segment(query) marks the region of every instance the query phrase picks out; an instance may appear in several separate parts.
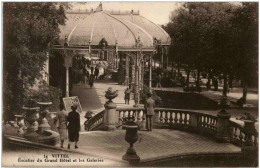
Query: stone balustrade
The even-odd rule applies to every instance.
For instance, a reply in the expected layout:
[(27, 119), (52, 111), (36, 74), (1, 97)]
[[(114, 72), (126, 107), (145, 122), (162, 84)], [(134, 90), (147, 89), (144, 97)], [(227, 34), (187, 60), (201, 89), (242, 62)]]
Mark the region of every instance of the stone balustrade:
[(102, 111), (94, 116), (95, 117), (90, 118), (89, 120), (85, 121), (84, 126), (85, 124), (85, 130), (90, 131), (90, 130), (94, 130), (95, 128), (103, 123), (103, 119), (105, 118), (103, 118), (105, 111), (104, 109), (103, 111)]
[(248, 146), (253, 146), (258, 147), (258, 132), (253, 128), (250, 129), (253, 131), (246, 131), (244, 126), (240, 124), (233, 121), (230, 121), (230, 130), (231, 136), (230, 134), (231, 142), (234, 144), (240, 146), (244, 146), (248, 144), (250, 145)]
[[(203, 113), (199, 111), (193, 110), (171, 109), (167, 108), (155, 108), (155, 114), (153, 118), (153, 124), (154, 128), (158, 128), (163, 129), (163, 128), (170, 129), (175, 129), (179, 130), (192, 132), (201, 134), (213, 137), (213, 138), (217, 138), (218, 123), (219, 117), (214, 115), (208, 114)], [(246, 146), (244, 145), (258, 147), (258, 132), (255, 131), (255, 128), (251, 128), (254, 124), (249, 121), (248, 122), (244, 121), (245, 125), (250, 125), (246, 127), (235, 122), (231, 121), (228, 127), (223, 129), (229, 129), (230, 135), (230, 142), (236, 145), (241, 146)], [(134, 120), (139, 126), (141, 130), (146, 130), (146, 115), (144, 107), (131, 107), (129, 108), (117, 108), (115, 112), (118, 112), (118, 128), (125, 122), (129, 120), (130, 118)], [(99, 113), (99, 115), (93, 116), (87, 124), (86, 130), (91, 130), (102, 122), (102, 117), (103, 113)]]

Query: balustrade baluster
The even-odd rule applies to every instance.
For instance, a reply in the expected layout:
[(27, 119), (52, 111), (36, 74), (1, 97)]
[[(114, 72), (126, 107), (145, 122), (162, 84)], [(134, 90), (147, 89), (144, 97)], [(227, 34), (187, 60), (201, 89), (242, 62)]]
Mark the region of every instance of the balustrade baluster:
[(193, 115), (190, 113), (189, 113), (188, 117), (189, 115), (188, 121), (188, 125), (191, 125), (192, 120), (191, 116)]
[(126, 120), (126, 112), (128, 111), (123, 111), (123, 119), (122, 117), (124, 123)]
[(168, 111), (166, 111), (164, 112), (165, 116), (164, 120), (165, 122), (163, 123), (168, 124)]
[(182, 124), (183, 120), (183, 115), (182, 117), (183, 113), (181, 111), (180, 113), (179, 124), (182, 125), (183, 123)]
[(187, 113), (184, 113), (184, 125), (187, 125)]
[(174, 120), (174, 124), (177, 125), (178, 123), (177, 124), (178, 121), (178, 117), (177, 119), (178, 115), (178, 112), (174, 112), (175, 115)]
[(130, 117), (132, 110), (130, 111), (128, 111), (127, 118), (128, 121), (130, 119)]
[(172, 111), (168, 112), (170, 113), (170, 116), (169, 121), (172, 126), (173, 124), (173, 116), (172, 118), (173, 112)]
[(160, 122), (163, 123), (163, 111), (159, 111), (160, 115)]
[(136, 112), (136, 121), (139, 125), (141, 123), (141, 119), (140, 115), (141, 111), (142, 110)]
[(208, 118), (207, 116), (204, 116), (204, 122), (203, 120), (204, 124), (204, 127), (207, 128), (208, 128), (207, 122)]
[(239, 136), (239, 140), (242, 141), (243, 141), (243, 137), (241, 129), (239, 129), (240, 133)]
[(234, 136), (235, 140), (238, 140), (238, 137), (237, 132), (238, 128), (236, 127), (234, 127), (235, 131), (234, 129)]
[(209, 115), (207, 118), (207, 126), (210, 132), (212, 131), (211, 122), (211, 117)]

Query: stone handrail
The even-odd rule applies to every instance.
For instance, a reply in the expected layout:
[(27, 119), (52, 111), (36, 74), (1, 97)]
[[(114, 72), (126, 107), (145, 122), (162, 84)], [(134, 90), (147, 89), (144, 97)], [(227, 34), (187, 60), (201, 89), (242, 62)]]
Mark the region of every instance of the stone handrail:
[[(217, 127), (217, 116), (215, 116), (208, 114), (202, 113), (198, 111), (188, 110), (177, 109), (161, 108), (155, 108), (155, 115), (153, 121), (155, 127), (160, 128), (171, 128), (185, 130), (193, 131), (197, 131), (201, 133), (214, 134), (216, 133)], [(141, 123), (145, 123), (146, 116), (144, 108), (136, 108), (132, 107), (134, 108), (118, 108), (117, 110), (119, 113), (119, 122), (123, 122), (128, 120), (129, 118), (133, 118), (135, 122), (139, 124)]]
[(85, 130), (90, 131), (94, 129), (96, 127), (102, 124), (103, 122), (103, 118), (105, 111), (104, 109), (103, 111), (102, 111), (94, 116), (94, 117), (91, 118), (84, 123), (85, 127)]
[(217, 127), (217, 116), (216, 116), (209, 114), (202, 113), (198, 111), (190, 110), (175, 109), (161, 108), (156, 108), (155, 111), (156, 113), (154, 122), (157, 123), (156, 122), (160, 125), (165, 126), (171, 128), (190, 131), (194, 132), (198, 132), (200, 133), (213, 135), (216, 133)]
[[(243, 146), (247, 145), (248, 140), (252, 141), (251, 144), (253, 146), (258, 147), (258, 132), (255, 130), (254, 129), (252, 133), (247, 133), (245, 130), (244, 126), (236, 122), (232, 121), (230, 121), (230, 134), (231, 132), (230, 138), (232, 139), (230, 139), (232, 143), (239, 146)], [(251, 136), (250, 137), (250, 138), (247, 137)]]
[[(177, 109), (163, 108), (155, 108), (155, 114), (153, 120), (154, 128), (163, 128), (174, 129), (192, 132), (211, 136), (216, 138), (218, 129), (218, 116), (201, 112), (202, 111), (190, 110)], [(239, 146), (243, 146), (247, 144), (252, 146), (258, 147), (258, 133), (253, 128), (253, 131), (246, 131), (244, 126), (230, 120), (229, 127), (230, 131), (230, 141), (234, 144)], [(131, 118), (138, 124), (141, 130), (146, 130), (146, 113), (144, 107), (128, 107), (126, 108), (117, 108), (116, 110), (118, 113), (118, 127)], [(86, 130), (91, 130), (99, 124), (103, 122), (104, 111), (101, 112), (87, 122)]]
[(120, 125), (124, 122), (128, 120), (129, 118), (133, 118), (135, 122), (139, 124), (145, 121), (146, 116), (145, 113), (145, 109), (142, 107), (129, 107), (131, 108), (127, 107), (129, 108), (117, 108), (116, 110), (119, 114), (119, 120), (118, 118), (119, 124)]

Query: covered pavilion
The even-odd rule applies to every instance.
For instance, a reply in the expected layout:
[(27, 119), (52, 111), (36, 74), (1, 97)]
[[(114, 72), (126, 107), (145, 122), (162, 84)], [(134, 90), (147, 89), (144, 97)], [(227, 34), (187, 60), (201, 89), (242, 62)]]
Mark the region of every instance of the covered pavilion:
[(149, 66), (149, 86), (151, 89), (153, 55), (157, 52), (161, 52), (161, 63), (163, 66), (163, 61), (168, 59), (167, 54), (171, 40), (169, 35), (158, 25), (140, 15), (138, 11), (102, 11), (102, 4), (100, 3), (96, 10), (74, 11), (69, 11), (65, 14), (68, 19), (65, 26), (60, 26), (60, 39), (59, 43), (51, 47), (52, 50), (63, 50), (64, 61), (64, 65), (66, 68), (66, 97), (69, 96), (69, 68), (72, 64), (72, 59), (75, 53), (79, 53), (96, 63), (104, 61), (107, 62), (108, 68), (116, 71), (118, 70), (120, 60), (125, 66), (125, 77), (124, 84), (128, 86), (130, 83), (133, 88), (134, 86), (136, 105), (139, 101), (138, 91), (142, 88), (144, 77), (144, 68)]

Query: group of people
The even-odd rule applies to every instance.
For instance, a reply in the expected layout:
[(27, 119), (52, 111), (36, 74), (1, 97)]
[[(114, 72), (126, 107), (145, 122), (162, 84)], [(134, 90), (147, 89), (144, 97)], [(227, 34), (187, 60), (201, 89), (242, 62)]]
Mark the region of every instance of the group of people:
[(59, 135), (60, 133), (61, 148), (63, 148), (64, 142), (67, 138), (69, 138), (68, 147), (69, 150), (70, 148), (70, 144), (71, 142), (75, 142), (75, 149), (79, 148), (77, 144), (79, 140), (80, 122), (80, 116), (78, 112), (76, 111), (77, 109), (77, 105), (72, 105), (71, 108), (72, 111), (68, 113), (65, 111), (64, 106), (63, 104), (60, 104), (60, 110), (57, 114), (55, 119), (55, 123), (58, 129)]
[(91, 66), (90, 68), (86, 67), (85, 72), (85, 84), (87, 83), (87, 79), (88, 79), (88, 83), (91, 88), (92, 88), (94, 84), (94, 80), (97, 79), (98, 79), (99, 73), (99, 69), (96, 65), (96, 67)]
[[(75, 105), (75, 104), (71, 106), (71, 112), (67, 113), (63, 104), (60, 104), (60, 110), (57, 114), (54, 120), (54, 124), (55, 123), (57, 128), (60, 135), (60, 142), (61, 140), (60, 147), (64, 149), (64, 142), (67, 138), (69, 139), (67, 148), (70, 149), (72, 141), (73, 142), (75, 142), (75, 149), (78, 149), (79, 134), (80, 128), (80, 116), (78, 112), (76, 111), (77, 109), (77, 105)], [(148, 98), (146, 101), (145, 107), (146, 111), (146, 115), (147, 119), (146, 120), (147, 124), (147, 129), (148, 131), (152, 131), (153, 116), (155, 114), (154, 110), (155, 106), (155, 102), (152, 97), (152, 93), (148, 93)], [(127, 103), (129, 104), (130, 94), (131, 91), (128, 87), (125, 92), (126, 96), (125, 98)]]

